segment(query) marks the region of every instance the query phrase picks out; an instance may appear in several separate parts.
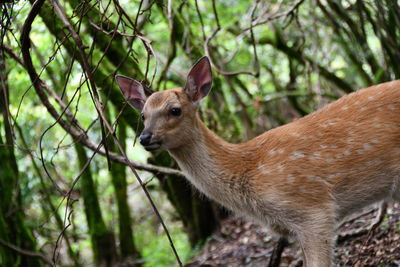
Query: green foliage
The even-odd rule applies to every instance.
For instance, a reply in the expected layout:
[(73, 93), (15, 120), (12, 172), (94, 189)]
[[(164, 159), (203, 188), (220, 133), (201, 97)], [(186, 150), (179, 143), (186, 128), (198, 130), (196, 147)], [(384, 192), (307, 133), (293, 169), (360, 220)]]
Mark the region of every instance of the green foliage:
[[(166, 153), (152, 154), (145, 151), (134, 139), (141, 130), (141, 122), (137, 112), (124, 105), (124, 100), (114, 81), (115, 74), (130, 76), (157, 90), (184, 86), (186, 72), (206, 51), (208, 37), (208, 53), (215, 66), (212, 92), (201, 105), (201, 115), (207, 125), (225, 139), (232, 142), (244, 141), (262, 132), (297, 118), (357, 88), (400, 77), (399, 51), (400, 19), (398, 15), (398, 1), (305, 1), (290, 13), (294, 1), (197, 1), (198, 11), (195, 0), (166, 2), (160, 1), (72, 1), (59, 1), (72, 26), (83, 42), (83, 50), (88, 60), (103, 107), (113, 128), (126, 127), (126, 152), (131, 160), (145, 165), (149, 159), (156, 165), (167, 167), (173, 166)], [(169, 266), (177, 264), (168, 242), (130, 170), (123, 167), (109, 170), (106, 157), (96, 154), (90, 163), (89, 174), (85, 173), (74, 183), (85, 163), (94, 154), (92, 150), (82, 148), (80, 157), (75, 148), (79, 142), (66, 132), (44, 106), (32, 84), (26, 69), (2, 48), (1, 64), (2, 90), (7, 90), (9, 96), (8, 107), (15, 137), (13, 145), (18, 175), (12, 175), (12, 166), (5, 161), (0, 165), (1, 206), (10, 206), (18, 195), (17, 207), (26, 215), (15, 216), (15, 222), (21, 225), (21, 233), (27, 240), (36, 239), (38, 244), (29, 248), (51, 257), (60, 234), (70, 222), (71, 226), (66, 229), (61, 254), (67, 249), (68, 255), (60, 256), (59, 265), (94, 264), (99, 253), (90, 251), (104, 238), (121, 254), (119, 248), (124, 235), (130, 235), (146, 266)], [(93, 100), (93, 85), (89, 81), (78, 46), (55, 11), (51, 1), (46, 0), (32, 26), (30, 52), (36, 71), (53, 92), (46, 92), (49, 101), (59, 115), (64, 111), (52, 94), (61, 99), (80, 126), (74, 128), (94, 144), (99, 144), (103, 138), (97, 110)], [(154, 180), (149, 183), (154, 198), (170, 229), (173, 240), (181, 257), (186, 260), (192, 255), (187, 232), (207, 232), (209, 226), (196, 225), (195, 206), (204, 203), (190, 190), (170, 195), (186, 185), (173, 180), (163, 183), (168, 176), (163, 173), (140, 171), (139, 175), (145, 181), (153, 179), (153, 175), (161, 181), (160, 186)], [(12, 23), (10, 27), (0, 27), (4, 37), (3, 42), (17, 57), (21, 57), (21, 30), (32, 7), (26, 0), (2, 5), (3, 14), (11, 14)], [(5, 236), (7, 221), (0, 216), (0, 235)], [(0, 136), (4, 141), (6, 136), (5, 121), (1, 116)], [(112, 138), (108, 138), (108, 148), (115, 153), (119, 153)], [(121, 220), (132, 227), (132, 231), (120, 232)], [(8, 150), (0, 146), (2, 158), (13, 158)], [(79, 200), (67, 205), (66, 193), (71, 190), (71, 200)], [(223, 72), (247, 72), (234, 75), (223, 75)], [(249, 28), (253, 21), (254, 41)], [(62, 118), (71, 123), (69, 118), (64, 112)], [(4, 264), (4, 255), (0, 260), (0, 265)], [(271, 21), (258, 24), (267, 18)], [(171, 200), (174, 206), (165, 205)], [(0, 255), (5, 252), (0, 245)], [(218, 20), (221, 28), (217, 32)]]
[[(176, 261), (172, 254), (171, 248), (167, 245), (168, 241), (165, 235), (159, 227), (154, 228), (154, 218), (149, 218), (146, 220), (141, 222), (135, 229), (136, 233), (135, 237), (136, 243), (140, 245), (140, 250), (146, 267), (165, 266), (176, 266)], [(183, 262), (187, 261), (192, 255), (191, 250), (186, 233), (182, 231), (182, 226), (178, 223), (169, 223), (169, 230), (180, 257)]]

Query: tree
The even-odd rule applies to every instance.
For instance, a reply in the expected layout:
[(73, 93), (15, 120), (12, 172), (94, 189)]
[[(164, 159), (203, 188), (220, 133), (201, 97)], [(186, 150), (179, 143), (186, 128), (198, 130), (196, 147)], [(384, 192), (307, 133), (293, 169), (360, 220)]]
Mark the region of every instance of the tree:
[[(2, 115), (0, 122), (0, 156), (3, 160), (0, 163), (0, 208), (1, 212), (0, 217), (0, 252), (0, 264), (6, 266), (10, 266), (17, 263), (24, 266), (42, 266), (41, 261), (38, 260), (41, 254), (37, 253), (36, 243), (32, 231), (26, 224), (26, 217), (22, 208), (22, 203), (20, 183), (26, 183), (19, 174), (17, 161), (14, 152), (14, 145), (12, 129), (8, 106), (9, 100), (9, 95), (7, 73), (4, 70), (0, 74), (0, 111)], [(5, 70), (4, 54), (0, 54), (0, 63), (1, 69)]]
[[(174, 212), (183, 224), (191, 246), (202, 244), (216, 228), (226, 212), (191, 188), (167, 153), (146, 154), (128, 145), (140, 132), (142, 125), (139, 114), (127, 106), (113, 78), (117, 74), (126, 75), (142, 81), (153, 90), (184, 86), (187, 70), (202, 56), (207, 55), (211, 60), (214, 72), (213, 93), (200, 109), (202, 118), (210, 128), (231, 142), (239, 142), (304, 115), (344, 94), (366, 86), (400, 77), (400, 10), (398, 1), (299, 0), (295, 1), (150, 1), (146, 0), (120, 3), (116, 1), (91, 1), (31, 0), (29, 4), (22, 1), (2, 1), (1, 6), (1, 101), (0, 153), (6, 160), (0, 162), (1, 187), (0, 252), (2, 263), (16, 262), (41, 265), (50, 258), (56, 263), (78, 265), (86, 263), (140, 265), (144, 262), (146, 248), (134, 239), (138, 237), (136, 206), (130, 205), (130, 184), (134, 178), (140, 180), (147, 197), (158, 196), (157, 184), (174, 208)], [(89, 242), (93, 252), (93, 258), (81, 252), (86, 247)], [(169, 221), (162, 226), (174, 225), (168, 213), (160, 212)], [(32, 209), (38, 217), (41, 224), (32, 217)], [(68, 256), (59, 256), (66, 246)], [(82, 208), (74, 201), (83, 198)], [(156, 218), (159, 213), (155, 206)]]

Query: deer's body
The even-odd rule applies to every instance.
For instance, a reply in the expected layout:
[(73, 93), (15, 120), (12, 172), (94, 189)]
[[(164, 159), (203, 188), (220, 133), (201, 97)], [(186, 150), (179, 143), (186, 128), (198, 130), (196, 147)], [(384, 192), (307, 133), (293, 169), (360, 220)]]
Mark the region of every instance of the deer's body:
[[(294, 122), (271, 130), (251, 140), (241, 144), (230, 144), (218, 137), (203, 124), (196, 112), (197, 94), (191, 94), (191, 88), (202, 88), (202, 81), (195, 76), (192, 80), (190, 75), (185, 89), (174, 89), (156, 93), (150, 96), (142, 107), (147, 123), (145, 128), (152, 133), (151, 141), (148, 145), (149, 149), (163, 148), (168, 150), (192, 184), (210, 198), (235, 211), (250, 217), (283, 235), (293, 236), (299, 241), (304, 253), (306, 266), (322, 267), (331, 265), (335, 224), (349, 214), (365, 206), (383, 199), (392, 198), (400, 201), (400, 81), (395, 81), (364, 89), (346, 96), (322, 109)], [(162, 112), (178, 106), (182, 114), (177, 116), (167, 115), (164, 121), (160, 122)], [(206, 65), (197, 70), (195, 65), (191, 72), (204, 76)]]

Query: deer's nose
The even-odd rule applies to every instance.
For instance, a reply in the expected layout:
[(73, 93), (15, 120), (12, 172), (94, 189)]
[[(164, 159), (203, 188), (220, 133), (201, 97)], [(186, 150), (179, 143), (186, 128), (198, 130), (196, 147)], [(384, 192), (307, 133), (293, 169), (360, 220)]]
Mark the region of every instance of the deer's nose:
[(151, 140), (152, 134), (151, 132), (142, 132), (140, 136), (139, 135), (139, 140), (140, 144), (144, 146), (149, 145)]

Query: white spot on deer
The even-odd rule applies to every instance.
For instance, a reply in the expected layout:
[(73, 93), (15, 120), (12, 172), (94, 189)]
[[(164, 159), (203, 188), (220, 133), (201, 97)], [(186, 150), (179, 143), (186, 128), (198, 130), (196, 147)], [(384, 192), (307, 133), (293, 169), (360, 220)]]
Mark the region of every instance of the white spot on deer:
[(393, 104), (389, 104), (387, 107), (389, 108), (387, 109), (394, 110), (396, 109), (396, 106)]
[(325, 160), (327, 163), (331, 163), (335, 160), (332, 158), (325, 158)]
[(315, 152), (314, 151), (313, 156), (318, 157), (322, 156), (321, 155), (321, 153), (319, 152)]
[(348, 106), (344, 105), (346, 106), (341, 107), (341, 110), (347, 110), (348, 108)]
[(363, 149), (365, 150), (369, 150), (373, 148), (373, 146), (367, 143), (363, 144)]
[(366, 110), (366, 106), (365, 108), (364, 106), (359, 109), (362, 111)]
[(290, 183), (293, 183), (295, 181), (295, 177), (291, 174), (290, 173), (287, 177), (287, 181)]
[(327, 177), (330, 179), (332, 179), (337, 177), (340, 175), (337, 173), (333, 174), (329, 174)]
[(337, 121), (335, 120), (328, 120), (327, 123), (329, 125), (333, 125), (337, 123)]
[(283, 154), (285, 151), (285, 149), (282, 149), (282, 148), (278, 150), (279, 155), (280, 154)]
[(383, 108), (382, 107), (378, 107), (377, 110), (379, 111), (383, 111)]
[(278, 172), (282, 173), (284, 170), (284, 168), (280, 163), (277, 167)]
[(350, 150), (345, 150), (344, 152), (343, 150), (343, 155), (347, 156), (351, 154)]
[(367, 100), (373, 100), (374, 98), (374, 97), (370, 95), (371, 96), (366, 97), (369, 99)]
[(337, 147), (337, 145), (331, 145), (331, 147), (329, 148), (336, 149)]
[(258, 168), (262, 174), (269, 174), (270, 172), (270, 171), (266, 169), (264, 164), (260, 164), (259, 163)]
[(322, 137), (324, 134), (320, 132), (316, 134), (318, 135), (316, 136)]
[(299, 133), (295, 132), (288, 134), (291, 136), (298, 137), (301, 135)]
[(378, 138), (377, 138), (370, 139), (370, 142), (375, 143), (379, 143), (380, 141), (380, 139)]
[(360, 101), (358, 99), (355, 103), (356, 105), (360, 104)]
[(290, 157), (289, 155), (289, 159), (294, 159), (301, 158), (305, 156), (304, 153), (296, 151), (295, 152), (294, 151)]
[(306, 176), (307, 180), (312, 181), (320, 182), (322, 183), (326, 183), (326, 181), (320, 177), (318, 176), (312, 175), (308, 175)]
[(270, 155), (274, 155), (276, 153), (275, 149), (272, 149), (268, 151), (269, 156)]
[(317, 177), (313, 175), (306, 175), (307, 180), (311, 181), (315, 179)]
[(261, 168), (261, 173), (264, 174), (270, 174), (270, 171), (264, 168), (262, 170)]
[(324, 183), (328, 185), (331, 184), (329, 182), (322, 178), (318, 176), (315, 178), (315, 181), (322, 183)]
[(346, 141), (350, 143), (354, 141), (354, 139), (352, 138), (347, 138)]
[(325, 145), (322, 145), (322, 144), (319, 146), (323, 149), (327, 148), (329, 146)]

